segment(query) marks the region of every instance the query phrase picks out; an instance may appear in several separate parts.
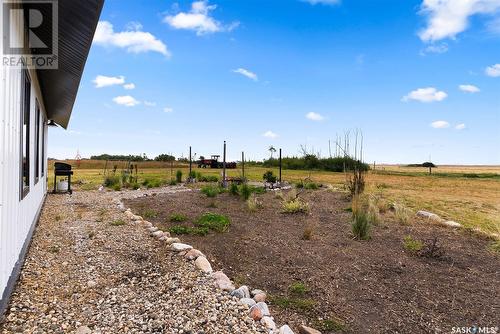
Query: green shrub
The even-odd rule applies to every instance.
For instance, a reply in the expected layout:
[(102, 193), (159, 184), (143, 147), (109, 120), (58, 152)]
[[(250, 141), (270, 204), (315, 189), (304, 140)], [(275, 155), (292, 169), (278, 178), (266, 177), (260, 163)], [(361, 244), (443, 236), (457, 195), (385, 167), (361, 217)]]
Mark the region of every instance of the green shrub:
[(404, 248), (409, 251), (413, 253), (417, 253), (423, 249), (424, 245), (421, 241), (413, 239), (412, 237), (408, 235), (409, 236), (405, 236), (403, 240)]
[(258, 210), (258, 209), (262, 207), (262, 203), (259, 201), (255, 195), (256, 194), (251, 194), (250, 198), (246, 201), (249, 211), (254, 212)]
[(293, 198), (295, 199), (287, 200), (282, 202), (282, 207), (283, 213), (305, 213), (309, 211), (309, 207), (308, 203), (305, 202), (299, 198)]
[(104, 186), (106, 187), (113, 188), (116, 184), (120, 185), (120, 178), (117, 176), (106, 176), (104, 180)]
[(112, 222), (111, 221), (110, 225), (115, 226), (121, 226), (126, 224), (125, 221), (121, 220), (116, 220)]
[(292, 293), (298, 295), (303, 295), (311, 290), (305, 285), (307, 284), (304, 283), (299, 281), (291, 284), (288, 289), (290, 293)]
[(176, 179), (177, 183), (182, 183), (182, 178), (183, 174), (181, 170), (177, 170), (176, 173)]
[(213, 213), (206, 213), (200, 217), (195, 223), (197, 226), (209, 228), (211, 230), (221, 233), (227, 231), (230, 225), (230, 221), (228, 217), (221, 215)]
[(232, 195), (238, 195), (238, 187), (236, 183), (231, 183), (230, 187), (229, 188), (229, 193)]
[(207, 197), (212, 198), (216, 197), (221, 191), (221, 189), (217, 186), (210, 185), (206, 185), (201, 188), (201, 193), (205, 194)]
[(121, 190), (121, 186), (118, 182), (118, 184), (114, 184), (112, 187), (113, 190), (115, 191), (119, 191)]
[(316, 190), (320, 187), (319, 186), (317, 183), (313, 182), (308, 182), (304, 184), (304, 188), (307, 189), (312, 190)]
[(241, 185), (239, 191), (240, 195), (242, 196), (245, 201), (248, 200), (252, 192), (251, 188), (245, 183)]
[(273, 304), (285, 309), (293, 309), (303, 311), (309, 311), (313, 309), (316, 303), (313, 299), (298, 298), (294, 297), (278, 296), (270, 296), (269, 300)]
[(190, 227), (185, 226), (181, 225), (176, 225), (169, 228), (169, 232), (173, 234), (180, 235), (187, 234), (191, 234), (192, 232), (192, 228)]
[(172, 186), (176, 186), (177, 185), (177, 181), (173, 179), (169, 181), (169, 185)]
[(219, 179), (218, 178), (216, 175), (202, 175), (200, 174), (202, 173), (198, 174), (198, 181), (201, 182), (218, 182)]
[(489, 246), (489, 248), (492, 252), (496, 253), (499, 253), (500, 255), (500, 240), (495, 240), (497, 241), (493, 241)]
[(157, 188), (162, 186), (162, 181), (158, 179), (154, 179), (148, 178), (142, 182), (142, 185), (149, 189), (150, 188)]
[(271, 183), (275, 183), (277, 181), (277, 177), (274, 175), (272, 171), (266, 171), (263, 175), (263, 179), (267, 182)]
[(169, 219), (171, 223), (172, 222), (183, 222), (187, 220), (187, 217), (185, 215), (176, 213), (172, 213), (174, 214), (171, 214)]
[(188, 175), (189, 178), (192, 179), (196, 179), (196, 173), (195, 171), (191, 171)]
[(146, 209), (142, 211), (141, 216), (147, 219), (152, 218), (158, 217), (157, 216), (158, 214), (156, 210), (152, 209)]
[(370, 237), (370, 223), (368, 219), (367, 214), (362, 210), (358, 209), (353, 213), (352, 234), (353, 232), (355, 238), (359, 240), (368, 240)]

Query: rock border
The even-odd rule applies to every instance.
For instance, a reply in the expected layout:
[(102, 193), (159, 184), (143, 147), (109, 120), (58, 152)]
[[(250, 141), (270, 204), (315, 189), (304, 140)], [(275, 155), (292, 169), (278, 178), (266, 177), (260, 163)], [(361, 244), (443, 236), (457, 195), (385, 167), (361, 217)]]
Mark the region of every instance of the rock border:
[[(290, 327), (286, 324), (278, 328), (266, 303), (267, 295), (264, 291), (257, 289), (250, 290), (249, 286), (243, 285), (236, 288), (233, 283), (223, 271), (219, 271), (213, 272), (212, 266), (204, 254), (190, 245), (182, 243), (179, 238), (173, 238), (170, 233), (159, 230), (152, 223), (133, 213), (131, 208), (126, 208), (123, 202), (117, 197), (112, 200), (119, 210), (123, 212), (128, 219), (134, 224), (139, 224), (153, 237), (167, 244), (171, 251), (175, 252), (180, 256), (184, 257), (187, 261), (192, 263), (198, 270), (206, 275), (210, 275), (213, 280), (213, 284), (218, 288), (228, 293), (233, 297), (238, 299), (240, 303), (248, 307), (248, 314), (254, 321), (259, 322), (266, 328), (269, 334), (294, 334)], [(299, 334), (321, 334), (321, 332), (312, 328), (302, 325), (299, 329)]]

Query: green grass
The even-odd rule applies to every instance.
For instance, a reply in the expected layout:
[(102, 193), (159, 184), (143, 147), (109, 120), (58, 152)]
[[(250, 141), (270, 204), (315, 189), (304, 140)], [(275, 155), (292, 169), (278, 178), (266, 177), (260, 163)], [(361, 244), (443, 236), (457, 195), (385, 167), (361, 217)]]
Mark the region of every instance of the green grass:
[(303, 311), (309, 311), (313, 309), (317, 301), (312, 300), (314, 299), (283, 296), (270, 296), (269, 299), (271, 303), (285, 309), (293, 309)]
[(335, 331), (346, 332), (348, 328), (347, 327), (345, 323), (341, 320), (336, 318), (329, 318), (327, 319), (319, 319), (315, 321), (314, 322), (314, 327), (320, 329), (318, 330), (326, 331), (330, 331), (328, 332)]
[(183, 214), (175, 213), (174, 213), (170, 215), (169, 220), (171, 222), (183, 222), (187, 220), (187, 216)]
[(299, 281), (293, 283), (289, 286), (288, 291), (293, 294), (299, 295), (303, 295), (310, 291), (310, 290), (306, 285), (305, 283)]
[(194, 224), (200, 227), (205, 227), (211, 230), (221, 233), (227, 231), (230, 225), (230, 221), (228, 217), (221, 215), (213, 213), (206, 213), (200, 217)]
[(115, 226), (121, 226), (126, 224), (125, 221), (121, 220), (116, 220), (112, 222), (111, 221), (110, 225)]
[(158, 212), (156, 210), (152, 209), (146, 209), (142, 211), (141, 214), (142, 217), (148, 219), (152, 218), (156, 218), (158, 216)]
[(176, 225), (169, 228), (168, 231), (173, 234), (180, 235), (195, 235), (204, 236), (208, 234), (209, 232), (209, 228), (205, 227), (191, 227), (180, 225)]
[(492, 242), (489, 246), (489, 248), (492, 252), (500, 254), (500, 240), (499, 240)]
[(424, 245), (421, 241), (413, 239), (410, 235), (404, 237), (403, 242), (404, 248), (412, 253), (416, 253), (423, 249)]
[(221, 187), (214, 185), (206, 185), (201, 188), (201, 193), (205, 194), (207, 197), (212, 198), (216, 197), (219, 194), (223, 192), (223, 190)]

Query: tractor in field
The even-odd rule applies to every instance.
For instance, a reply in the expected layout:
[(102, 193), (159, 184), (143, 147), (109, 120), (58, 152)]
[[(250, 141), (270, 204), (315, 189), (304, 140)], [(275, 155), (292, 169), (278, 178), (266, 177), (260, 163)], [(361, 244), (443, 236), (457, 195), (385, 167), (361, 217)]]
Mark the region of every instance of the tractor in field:
[[(223, 162), (219, 162), (220, 155), (212, 155), (210, 159), (208, 159), (204, 158), (206, 157), (200, 156), (200, 160), (198, 162), (198, 167), (201, 168), (208, 168), (219, 169), (223, 168)], [(226, 162), (226, 168), (229, 169), (236, 169), (238, 163), (234, 162)]]

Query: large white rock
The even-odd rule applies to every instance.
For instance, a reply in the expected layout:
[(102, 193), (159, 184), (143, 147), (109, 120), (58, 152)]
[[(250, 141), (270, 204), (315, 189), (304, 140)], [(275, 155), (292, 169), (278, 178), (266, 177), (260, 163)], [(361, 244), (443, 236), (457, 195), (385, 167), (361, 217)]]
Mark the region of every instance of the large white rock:
[(78, 334), (90, 334), (92, 332), (90, 328), (86, 326), (80, 326), (76, 331), (75, 333)]
[(243, 285), (236, 289), (231, 292), (231, 296), (234, 296), (240, 299), (243, 298), (250, 298), (250, 294), (249, 289), (246, 285)]
[(463, 226), (459, 223), (454, 221), (447, 221), (443, 222), (444, 225), (454, 228), (460, 228)]
[(302, 325), (299, 328), (299, 333), (302, 334), (321, 334), (321, 332), (315, 329)]
[(436, 221), (440, 221), (441, 219), (437, 214), (430, 212), (422, 210), (421, 210), (416, 213), (417, 217), (419, 217), (427, 219)]
[(215, 284), (219, 289), (227, 291), (231, 291), (235, 289), (235, 288), (233, 284), (229, 278), (221, 271), (218, 271), (212, 274), (213, 279), (214, 277)]
[(205, 255), (200, 251), (196, 249), (191, 249), (186, 253), (185, 257), (190, 260), (195, 260), (199, 257), (201, 256), (205, 257)]
[(288, 325), (283, 325), (283, 326), (279, 328), (279, 334), (294, 334), (294, 333)]
[(203, 256), (199, 256), (195, 261), (195, 266), (200, 270), (205, 273), (210, 273), (212, 272), (212, 268), (210, 262)]
[(164, 235), (163, 231), (158, 230), (158, 231), (153, 232), (152, 235), (153, 236), (157, 238), (159, 238), (163, 237), (163, 233)]
[(251, 298), (241, 298), (240, 301), (240, 303), (249, 307), (249, 308), (255, 305), (256, 304), (255, 300), (254, 300)]
[(262, 302), (259, 302), (250, 308), (249, 315), (255, 320), (259, 320), (266, 316), (270, 316), (270, 312), (266, 303)]
[(187, 251), (193, 248), (191, 245), (189, 245), (181, 243), (175, 242), (176, 243), (172, 243), (171, 246), (172, 250), (177, 251), (175, 252)]
[(276, 325), (272, 317), (268, 316), (263, 316), (261, 320), (261, 324), (265, 326), (271, 333), (275, 331), (276, 329)]

